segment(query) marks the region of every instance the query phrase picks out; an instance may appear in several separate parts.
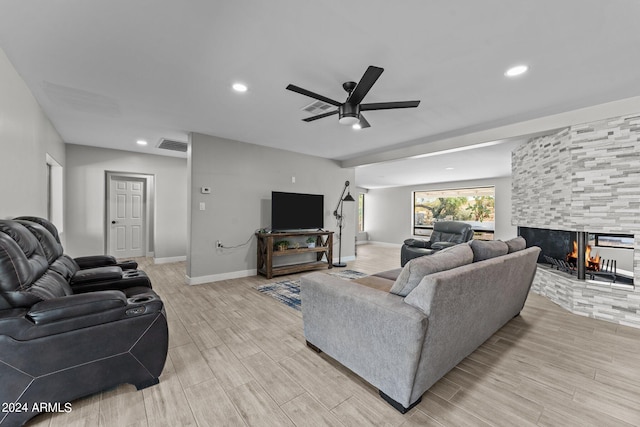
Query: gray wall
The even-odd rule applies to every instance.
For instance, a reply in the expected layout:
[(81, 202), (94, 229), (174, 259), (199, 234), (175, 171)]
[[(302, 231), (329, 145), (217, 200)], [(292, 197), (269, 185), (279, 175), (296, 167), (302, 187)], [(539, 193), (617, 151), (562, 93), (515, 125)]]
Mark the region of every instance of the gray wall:
[[(354, 170), (340, 168), (335, 161), (201, 134), (193, 133), (190, 137), (189, 179), (190, 183), (190, 224), (187, 275), (193, 284), (255, 274), (256, 266), (256, 244), (254, 234), (257, 229), (270, 226), (271, 192), (277, 191), (324, 194), (325, 228), (337, 232), (332, 214), (346, 180), (354, 182)], [(346, 226), (343, 230), (342, 258), (354, 258), (357, 203), (347, 203), (345, 207)], [(227, 246), (247, 244), (235, 249), (216, 249), (215, 243), (218, 239)], [(204, 186), (211, 187), (211, 194), (201, 194), (199, 189)], [(201, 202), (205, 202), (206, 210), (198, 210)], [(351, 187), (354, 197), (356, 192), (355, 187)], [(334, 253), (337, 258), (337, 244)], [(296, 183), (292, 183), (294, 175)]]
[(495, 230), (494, 239), (508, 239), (517, 236), (517, 227), (511, 225), (511, 177), (506, 177), (499, 178), (432, 184), (428, 184), (380, 189), (370, 189), (365, 197), (365, 229), (370, 241), (400, 244), (412, 235), (412, 192), (416, 191), (448, 189), (494, 185), (496, 193), (495, 205), (496, 213)]
[(0, 49), (0, 154), (2, 161), (0, 173), (0, 218), (10, 218), (20, 215), (34, 215), (47, 217), (47, 179), (46, 156), (48, 152), (60, 165), (65, 166), (65, 146), (59, 134), (45, 115), (37, 102), (2, 50)]
[(73, 256), (104, 253), (105, 249), (105, 174), (108, 171), (155, 175), (155, 229), (154, 244), (155, 258), (172, 258), (186, 255), (187, 205), (187, 161), (184, 159), (116, 150), (68, 144), (67, 149), (66, 180), (66, 218), (65, 222), (67, 233), (66, 251)]

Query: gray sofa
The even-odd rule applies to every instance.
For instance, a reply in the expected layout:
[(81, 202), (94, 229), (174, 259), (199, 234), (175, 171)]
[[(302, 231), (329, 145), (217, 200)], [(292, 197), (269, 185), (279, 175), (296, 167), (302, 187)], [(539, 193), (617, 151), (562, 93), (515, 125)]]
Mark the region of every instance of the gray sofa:
[(413, 259), (403, 268), (352, 281), (345, 280), (320, 272), (301, 277), (301, 296), (305, 338), (312, 349), (324, 352), (377, 388), (381, 396), (403, 414), (419, 402), (424, 392), (511, 319), (519, 314), (524, 305), (535, 274), (539, 247), (525, 248), (526, 243), (521, 237), (505, 242), (498, 241), (486, 242), (473, 241), (445, 249), (433, 255)]

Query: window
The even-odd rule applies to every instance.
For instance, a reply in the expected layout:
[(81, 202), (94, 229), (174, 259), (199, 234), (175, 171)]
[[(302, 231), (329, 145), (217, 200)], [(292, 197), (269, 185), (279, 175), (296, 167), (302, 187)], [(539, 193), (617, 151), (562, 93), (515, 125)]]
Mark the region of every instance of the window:
[(599, 233), (599, 234), (590, 235), (590, 240), (589, 244), (593, 246), (605, 247), (634, 249), (634, 235), (616, 234), (603, 234)]
[(463, 188), (458, 189), (423, 191), (414, 191), (413, 196), (413, 214), (414, 218), (413, 229), (413, 235), (427, 235), (431, 233), (434, 222), (448, 220), (465, 222), (471, 224), (475, 232), (474, 238), (492, 240), (495, 227), (495, 187)]
[(358, 232), (364, 232), (364, 198), (365, 194), (364, 193), (360, 193), (358, 197)]

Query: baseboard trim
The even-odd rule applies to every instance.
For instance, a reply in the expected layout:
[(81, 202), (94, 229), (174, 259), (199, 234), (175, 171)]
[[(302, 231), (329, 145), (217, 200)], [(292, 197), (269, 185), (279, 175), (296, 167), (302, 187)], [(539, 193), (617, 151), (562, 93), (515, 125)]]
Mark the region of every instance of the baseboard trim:
[(402, 244), (395, 243), (391, 243), (378, 241), (373, 241), (369, 240), (371, 241), (367, 241), (367, 244), (374, 244), (383, 246), (394, 247), (402, 247)]
[(154, 258), (154, 264), (162, 264), (186, 261), (186, 255), (184, 256), (168, 257), (158, 258)]
[(238, 271), (218, 274), (203, 276), (191, 277), (187, 275), (186, 278), (186, 284), (191, 285), (197, 285), (225, 280), (247, 277), (253, 276), (257, 275), (257, 269), (252, 269), (250, 270)]
[[(343, 262), (354, 261), (356, 260), (356, 257), (354, 256), (342, 256), (340, 260)], [(333, 261), (334, 264), (338, 262), (338, 258), (334, 256)]]

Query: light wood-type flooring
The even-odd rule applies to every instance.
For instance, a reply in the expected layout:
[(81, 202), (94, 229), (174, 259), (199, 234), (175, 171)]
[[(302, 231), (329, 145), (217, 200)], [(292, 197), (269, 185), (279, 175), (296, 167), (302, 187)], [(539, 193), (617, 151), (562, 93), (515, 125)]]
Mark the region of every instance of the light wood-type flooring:
[[(422, 402), (405, 415), (401, 415), (379, 397), (375, 389), (324, 354), (317, 354), (305, 346), (300, 313), (255, 290), (257, 286), (285, 278), (250, 277), (194, 286), (184, 285), (185, 263), (154, 265), (148, 259), (140, 259), (141, 267), (150, 275), (154, 287), (164, 300), (170, 327), (169, 355), (159, 384), (139, 392), (127, 385), (73, 402), (73, 412), (66, 414), (42, 414), (29, 422), (27, 426), (150, 426), (369, 426), (625, 426), (640, 425), (640, 330), (570, 314), (541, 296), (531, 294), (521, 315), (511, 321), (425, 393)], [(348, 268), (371, 273), (399, 266), (399, 248), (372, 244), (358, 246), (357, 260), (348, 263)]]

